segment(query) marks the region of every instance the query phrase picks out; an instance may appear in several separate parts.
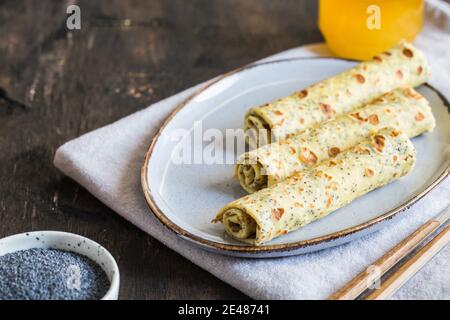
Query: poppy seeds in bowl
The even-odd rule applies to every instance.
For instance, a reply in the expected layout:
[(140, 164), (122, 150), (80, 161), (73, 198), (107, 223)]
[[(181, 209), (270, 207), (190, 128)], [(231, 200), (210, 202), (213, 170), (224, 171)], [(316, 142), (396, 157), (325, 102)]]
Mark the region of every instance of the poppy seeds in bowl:
[(73, 252), (56, 249), (49, 249), (35, 248), (6, 254), (0, 257), (0, 300), (97, 300), (102, 298), (111, 286), (105, 271), (97, 263), (86, 257)]

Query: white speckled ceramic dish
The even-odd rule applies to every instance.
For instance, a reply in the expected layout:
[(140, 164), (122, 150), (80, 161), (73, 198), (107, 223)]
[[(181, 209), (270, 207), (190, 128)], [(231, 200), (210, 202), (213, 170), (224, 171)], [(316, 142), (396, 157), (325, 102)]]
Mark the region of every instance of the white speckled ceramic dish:
[(56, 231), (37, 231), (33, 232), (18, 234), (0, 239), (0, 256), (22, 250), (37, 248), (49, 248), (70, 251), (87, 257), (98, 264), (105, 272), (111, 284), (109, 289), (102, 300), (118, 300), (120, 280), (119, 270), (116, 261), (106, 249), (94, 241), (76, 234)]
[[(147, 153), (141, 175), (144, 194), (151, 210), (166, 227), (187, 240), (208, 250), (235, 256), (260, 258), (286, 256), (310, 252), (349, 242), (393, 222), (400, 213), (424, 196), (449, 174), (450, 115), (448, 101), (437, 91), (427, 84), (417, 89), (429, 100), (437, 121), (436, 130), (413, 139), (419, 157), (416, 166), (408, 176), (364, 196), (345, 207), (316, 222), (310, 224), (296, 231), (280, 237), (262, 246), (250, 246), (237, 242), (226, 235), (221, 224), (211, 224), (211, 220), (223, 205), (246, 194), (233, 177), (233, 165), (205, 164), (177, 165), (171, 160), (181, 142), (168, 138), (178, 129), (191, 130), (195, 121), (202, 120), (203, 130), (214, 128), (224, 131), (228, 128), (241, 128), (245, 112), (252, 106), (259, 105), (283, 96), (354, 66), (355, 62), (329, 58), (291, 59), (251, 65), (229, 73), (212, 82), (191, 97), (175, 110), (162, 127), (159, 133), (154, 139)], [(223, 148), (224, 156), (236, 157), (235, 150)]]

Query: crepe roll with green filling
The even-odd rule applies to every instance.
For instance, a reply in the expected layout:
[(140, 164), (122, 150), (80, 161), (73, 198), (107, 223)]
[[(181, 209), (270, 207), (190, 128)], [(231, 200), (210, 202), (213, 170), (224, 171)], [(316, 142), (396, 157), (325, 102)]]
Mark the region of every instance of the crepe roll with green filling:
[(347, 113), (362, 107), (379, 96), (397, 88), (406, 87), (415, 87), (427, 81), (430, 76), (429, 66), (423, 53), (409, 43), (404, 42), (374, 57), (371, 61), (363, 62), (350, 69), (332, 77), (319, 82), (298, 92), (264, 105), (252, 108), (245, 114), (244, 127), (247, 133), (247, 142), (254, 147), (258, 147), (287, 138), (316, 124), (330, 119), (340, 114)]
[(372, 132), (385, 127), (392, 127), (403, 132), (410, 138), (414, 137), (428, 131), (432, 131), (435, 125), (435, 120), (428, 102), (425, 98), (412, 88), (396, 89), (384, 95), (362, 108), (349, 114), (340, 115), (334, 119), (315, 126), (289, 138), (275, 143), (269, 144), (240, 156), (235, 167), (235, 174), (241, 185), (247, 192), (252, 193), (263, 188), (272, 186), (290, 176), (296, 172), (315, 165), (326, 159), (334, 157), (344, 150), (356, 144)]
[(375, 189), (383, 186), (405, 175), (412, 170), (416, 160), (413, 144), (405, 134), (392, 128), (384, 128), (370, 136), (355, 146), (339, 154), (335, 158), (327, 160), (311, 169), (299, 172), (272, 187), (263, 189), (232, 202), (220, 210), (213, 222), (222, 222), (227, 233), (234, 238), (245, 243), (253, 245), (260, 245), (282, 235), (293, 231), (323, 217), (348, 204), (357, 198)]

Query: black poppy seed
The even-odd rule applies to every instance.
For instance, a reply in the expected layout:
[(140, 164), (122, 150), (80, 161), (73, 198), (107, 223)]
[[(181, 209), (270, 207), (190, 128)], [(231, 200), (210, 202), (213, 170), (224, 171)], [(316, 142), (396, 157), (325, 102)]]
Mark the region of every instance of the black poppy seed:
[(0, 300), (97, 300), (102, 298), (110, 287), (110, 283), (105, 273), (98, 264), (86, 257), (75, 253), (56, 249), (43, 249), (37, 248), (19, 251), (0, 256)]

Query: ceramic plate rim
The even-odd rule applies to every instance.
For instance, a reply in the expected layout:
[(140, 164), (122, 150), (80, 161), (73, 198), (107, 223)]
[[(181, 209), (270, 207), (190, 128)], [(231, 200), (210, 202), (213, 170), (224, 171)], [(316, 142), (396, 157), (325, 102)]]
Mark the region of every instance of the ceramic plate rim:
[[(283, 244), (254, 246), (226, 244), (208, 240), (191, 233), (170, 220), (157, 205), (151, 192), (147, 174), (150, 160), (157, 142), (163, 131), (176, 115), (182, 109), (197, 96), (215, 84), (230, 76), (252, 68), (259, 67), (269, 64), (273, 64), (301, 60), (318, 59), (356, 62), (354, 60), (344, 59), (324, 56), (326, 57), (296, 57), (249, 64), (218, 76), (208, 82), (177, 106), (164, 121), (151, 142), (146, 152), (144, 161), (141, 171), (141, 184), (146, 202), (151, 212), (168, 230), (185, 239), (193, 242), (201, 246), (228, 252), (255, 254), (260, 253), (272, 253), (302, 249), (319, 244), (337, 240), (341, 238), (367, 230), (382, 222), (386, 221), (409, 208), (425, 196), (449, 175), (450, 171), (450, 162), (439, 176), (419, 193), (408, 200), (399, 206), (388, 211), (382, 215), (361, 224), (322, 236), (306, 240)], [(439, 91), (428, 83), (423, 84), (428, 87), (440, 97), (446, 107), (450, 110), (450, 104), (447, 98)]]

